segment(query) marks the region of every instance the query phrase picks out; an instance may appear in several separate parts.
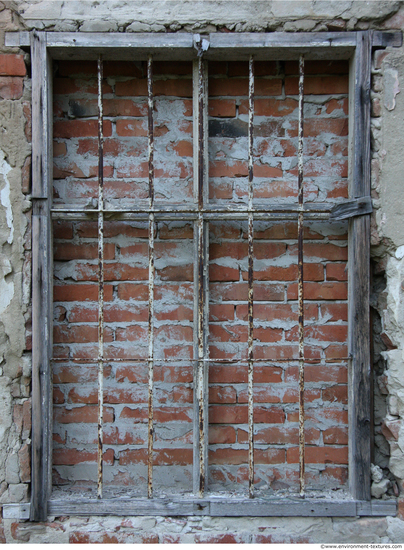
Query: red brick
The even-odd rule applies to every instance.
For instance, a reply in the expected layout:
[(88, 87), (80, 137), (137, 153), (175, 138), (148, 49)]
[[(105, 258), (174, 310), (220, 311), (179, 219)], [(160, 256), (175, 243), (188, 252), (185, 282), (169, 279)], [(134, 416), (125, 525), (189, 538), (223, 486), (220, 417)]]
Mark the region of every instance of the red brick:
[[(312, 325), (304, 327), (304, 332), (305, 338), (319, 341), (320, 342), (326, 341), (331, 342), (347, 342), (347, 325), (326, 325)], [(296, 341), (298, 338), (298, 327), (297, 327), (285, 332), (285, 341)]]
[(210, 544), (234, 544), (246, 542), (241, 534), (222, 533), (208, 534), (203, 534), (195, 533), (195, 543)]
[[(314, 463), (325, 464), (329, 463), (338, 464), (348, 464), (348, 449), (346, 446), (342, 447), (315, 447), (305, 446), (305, 460), (306, 464)], [(299, 463), (299, 448), (297, 447), (287, 449), (287, 463)]]
[(342, 359), (346, 359), (348, 355), (348, 350), (346, 345), (336, 344), (332, 344), (327, 347), (325, 351), (326, 357), (326, 361), (334, 362), (339, 361)]
[(234, 387), (224, 386), (209, 386), (209, 403), (217, 403), (221, 404), (226, 403), (236, 403), (237, 397), (236, 391)]
[(236, 104), (235, 100), (211, 99), (208, 104), (208, 108), (209, 116), (214, 117), (236, 117)]
[(234, 319), (234, 314), (235, 306), (231, 304), (212, 304), (209, 308), (210, 321), (230, 321)]
[[(184, 466), (192, 463), (193, 459), (193, 449), (181, 448), (177, 449), (173, 448), (174, 449), (155, 449), (154, 452), (153, 465), (179, 465)], [(138, 449), (136, 450), (124, 450), (119, 453), (119, 465), (127, 465), (137, 463), (147, 463), (147, 449)]]
[(116, 96), (127, 96), (131, 97), (136, 96), (147, 96), (147, 79), (133, 79), (127, 81), (121, 82), (117, 82), (115, 86), (115, 92)]
[[(53, 459), (53, 464), (58, 465), (73, 465), (85, 462), (96, 462), (98, 453), (95, 451), (86, 451), (82, 450), (72, 449), (62, 448), (64, 449), (54, 449), (52, 457)], [(114, 461), (114, 451), (111, 449), (109, 449), (103, 453), (103, 460), (104, 464), (113, 465)]]
[[(254, 280), (292, 281), (296, 280), (298, 275), (298, 269), (297, 265), (292, 265), (288, 267), (268, 266), (258, 270), (254, 270)], [(312, 264), (306, 263), (304, 266), (304, 281), (320, 281), (324, 280), (324, 267), (320, 264)], [(247, 273), (243, 272), (243, 278), (247, 279)]]
[(154, 370), (155, 374), (155, 381), (170, 383), (191, 383), (193, 380), (193, 371), (191, 366), (165, 366), (161, 367), (156, 365)]
[(348, 445), (348, 428), (343, 428), (334, 427), (324, 430), (323, 434), (323, 438), (324, 444), (328, 445)]
[[(270, 98), (262, 99), (255, 99), (254, 104), (254, 115), (259, 116), (284, 117), (294, 112), (298, 107), (298, 100), (288, 97), (282, 100)], [(248, 100), (243, 100), (240, 105), (239, 110), (239, 114), (248, 114)]]
[(62, 221), (54, 221), (53, 224), (53, 233), (54, 239), (72, 239), (73, 237), (73, 226), (72, 222)]
[(339, 99), (334, 99), (334, 98), (329, 100), (326, 104), (326, 110), (327, 114), (331, 114), (336, 112), (337, 111), (342, 110), (345, 115), (349, 115), (348, 114), (349, 103), (347, 98)]
[[(78, 407), (67, 409), (63, 407), (58, 407), (54, 408), (54, 421), (58, 423), (97, 423), (98, 419), (98, 406), (94, 406), (88, 405), (89, 406)], [(110, 407), (104, 407), (103, 414), (103, 418), (104, 422), (114, 422), (114, 410)]]
[[(304, 282), (304, 296), (305, 300), (347, 300), (347, 284), (340, 282), (325, 282), (321, 283), (309, 282)], [(293, 283), (288, 286), (287, 296), (288, 300), (297, 300), (297, 289), (298, 291), (297, 283)]]
[(323, 389), (322, 394), (323, 401), (343, 403), (346, 404), (348, 401), (348, 389), (346, 385), (338, 385), (327, 388)]
[(277, 178), (283, 176), (283, 171), (281, 165), (279, 164), (275, 167), (263, 164), (256, 163), (254, 166), (254, 176), (264, 178)]
[(231, 444), (236, 443), (236, 432), (234, 428), (230, 426), (222, 426), (216, 425), (214, 426), (209, 426), (209, 444)]
[[(336, 136), (348, 136), (348, 119), (344, 118), (331, 118), (323, 119), (317, 118), (319, 119), (306, 119), (304, 125), (304, 137), (318, 137), (322, 134), (332, 134)], [(288, 137), (297, 137), (297, 131), (298, 129), (297, 122), (291, 120), (288, 132)]]
[[(322, 382), (347, 383), (347, 368), (345, 367), (328, 365), (305, 365), (305, 382)], [(285, 374), (285, 382), (298, 382), (298, 367), (287, 367)]]
[[(347, 94), (349, 91), (348, 75), (334, 75), (332, 76), (306, 76), (304, 83), (304, 93), (308, 95), (312, 94), (316, 95), (335, 94)], [(286, 95), (298, 95), (298, 77), (285, 77), (285, 91)]]
[[(92, 284), (70, 284), (68, 285), (54, 285), (53, 290), (53, 298), (55, 302), (87, 301), (98, 302), (98, 285)], [(107, 284), (104, 288), (104, 300), (108, 301), (112, 300), (112, 286)]]
[[(298, 322), (298, 308), (289, 304), (264, 304), (258, 303), (254, 305), (254, 319), (256, 320), (269, 321), (278, 320)], [(304, 313), (306, 320), (313, 320), (317, 319), (317, 305), (313, 304), (304, 304)], [(236, 306), (236, 315), (238, 319), (247, 320), (247, 304), (246, 304)]]
[(279, 449), (269, 448), (267, 449), (255, 449), (254, 454), (255, 464), (283, 464), (285, 461), (285, 449)]
[(63, 404), (64, 402), (65, 401), (63, 392), (58, 387), (54, 386), (53, 389), (53, 403), (56, 404)]
[(224, 182), (220, 181), (219, 183), (213, 180), (209, 180), (209, 199), (231, 199), (233, 195), (233, 186), (232, 182)]
[[(282, 393), (282, 389), (281, 391), (275, 387), (259, 387), (255, 386), (253, 394), (254, 394), (254, 403), (278, 403), (281, 401), (280, 394)], [(243, 390), (239, 391), (238, 400), (239, 403), (248, 403), (248, 389)]]
[[(258, 444), (283, 445), (292, 444), (297, 445), (299, 438), (299, 432), (297, 427), (292, 427), (282, 426), (281, 428), (274, 426), (259, 429), (254, 436), (254, 442)], [(305, 440), (306, 444), (315, 444), (318, 442), (320, 435), (320, 430), (311, 428), (305, 430)], [(239, 429), (238, 434), (239, 434), (238, 438), (239, 442), (248, 442), (248, 433)]]
[[(144, 388), (133, 387), (129, 389), (121, 388), (110, 388), (106, 387), (104, 390), (104, 403), (112, 404), (127, 403), (146, 403), (147, 401), (146, 389)], [(91, 390), (87, 387), (82, 387), (78, 386), (70, 390), (68, 396), (70, 403), (98, 404), (98, 389), (96, 388)]]
[(321, 317), (328, 322), (339, 321), (347, 321), (348, 309), (346, 304), (327, 303), (325, 304), (321, 304)]
[[(73, 119), (71, 120), (59, 120), (54, 122), (53, 133), (54, 138), (66, 138), (64, 139), (79, 137), (96, 137), (98, 134), (98, 120), (81, 120)], [(103, 132), (105, 137), (111, 136), (112, 130), (111, 120), (104, 120), (103, 127)]]
[(25, 483), (29, 483), (31, 480), (31, 464), (30, 466), (31, 453), (30, 444), (25, 443), (18, 452), (19, 463), (20, 469), (20, 478), (21, 482)]
[(248, 422), (248, 411), (246, 405), (210, 405), (209, 408), (209, 420), (210, 424), (244, 424)]
[(134, 299), (136, 300), (143, 301), (148, 300), (148, 286), (144, 284), (128, 283), (122, 283), (118, 285), (118, 298), (121, 300), (130, 300)]
[(239, 268), (232, 268), (215, 264), (211, 264), (209, 267), (209, 280), (213, 282), (220, 281), (239, 281)]
[(147, 136), (147, 124), (146, 120), (130, 120), (118, 119), (116, 122), (116, 131), (118, 136), (126, 137), (129, 136), (138, 136), (142, 137)]
[[(247, 301), (248, 293), (247, 283), (243, 283), (231, 284), (221, 284), (217, 283), (210, 284), (210, 300), (236, 301)], [(284, 301), (284, 285), (282, 284), (258, 283), (254, 285), (254, 299), (258, 301)]]
[[(88, 244), (81, 244), (77, 245), (75, 244), (65, 243), (63, 244), (56, 244), (54, 248), (54, 260), (60, 260), (89, 259), (98, 259), (98, 244), (94, 243)], [(104, 246), (104, 260), (110, 260), (115, 258), (115, 245), (112, 243), (106, 243)]]
[(26, 76), (26, 67), (24, 61), (23, 55), (15, 54), (0, 54), (0, 76)]
[(161, 280), (168, 281), (193, 281), (193, 264), (186, 264), (188, 265), (176, 266), (170, 266), (160, 269), (156, 269), (156, 273), (159, 275)]
[[(336, 425), (341, 424), (348, 425), (348, 411), (339, 409), (327, 408), (315, 409), (306, 409), (305, 414), (306, 420), (315, 423), (326, 421), (329, 424), (333, 423)], [(299, 415), (297, 410), (296, 412), (288, 413), (288, 422), (298, 422)]]
[(0, 98), (5, 99), (13, 100), (14, 99), (19, 99), (22, 97), (23, 89), (23, 79), (19, 77), (3, 76), (0, 79)]
[(331, 281), (335, 280), (340, 281), (346, 281), (347, 279), (346, 263), (330, 263), (326, 265), (326, 276), (327, 280)]
[(397, 515), (400, 519), (404, 520), (404, 498), (398, 498), (397, 501), (398, 508)]
[[(98, 326), (68, 325), (60, 325), (58, 326), (54, 326), (53, 331), (53, 337), (54, 343), (81, 343), (98, 342)], [(108, 326), (104, 331), (104, 340), (107, 341), (113, 341), (112, 340)]]
[(296, 359), (298, 354), (298, 350), (297, 346), (275, 345), (277, 346), (263, 346), (255, 345), (254, 355), (256, 359), (281, 360), (289, 360)]
[(28, 142), (31, 142), (32, 136), (32, 113), (31, 104), (27, 102), (23, 102), (23, 113), (26, 120), (25, 125), (24, 131), (26, 138)]
[(247, 162), (240, 161), (236, 161), (229, 164), (228, 161), (215, 161), (209, 163), (209, 177), (213, 178), (226, 177), (244, 177), (248, 175), (248, 169)]
[(21, 181), (22, 185), (21, 189), (23, 193), (28, 194), (26, 193), (30, 193), (31, 189), (31, 156), (29, 156), (25, 159), (21, 172)]

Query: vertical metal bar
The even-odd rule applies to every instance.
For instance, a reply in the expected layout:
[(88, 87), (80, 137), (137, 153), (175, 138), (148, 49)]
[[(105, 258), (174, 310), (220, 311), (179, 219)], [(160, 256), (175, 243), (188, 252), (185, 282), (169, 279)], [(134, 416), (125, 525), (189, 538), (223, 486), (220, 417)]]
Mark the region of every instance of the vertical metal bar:
[(304, 58), (301, 54), (299, 61), (299, 119), (298, 142), (298, 203), (299, 207), (298, 220), (298, 296), (299, 318), (299, 468), (300, 490), (300, 496), (304, 497), (305, 487), (305, 444), (304, 423), (305, 419), (304, 414), (304, 303), (303, 280), (303, 118), (304, 96)]
[(208, 188), (206, 184), (208, 171), (207, 104), (207, 67), (202, 57), (203, 50), (201, 37), (197, 34), (194, 38), (198, 53), (198, 59), (193, 62), (193, 87), (194, 125), (193, 129), (194, 165), (194, 199), (199, 208), (198, 217), (194, 223), (194, 424), (193, 485), (194, 493), (203, 496), (207, 487), (207, 474), (208, 452), (207, 438), (208, 426), (208, 373), (209, 361), (207, 356), (209, 327), (209, 284), (208, 269), (209, 247), (209, 224), (204, 218), (203, 209), (208, 200)]
[(251, 54), (249, 62), (249, 116), (248, 137), (249, 141), (248, 164), (248, 208), (249, 212), (248, 217), (248, 422), (249, 444), (249, 497), (253, 499), (254, 493), (254, 433), (253, 410), (254, 406), (253, 393), (253, 369), (254, 365), (253, 352), (253, 333), (254, 329), (253, 308), (253, 225), (253, 135), (254, 128), (253, 126), (254, 114), (254, 64), (253, 57)]
[(103, 62), (100, 54), (98, 61), (98, 168), (98, 182), (99, 186), (98, 193), (98, 294), (99, 305), (98, 320), (98, 427), (98, 473), (97, 494), (98, 498), (102, 498), (103, 470), (103, 378), (104, 346), (104, 243), (104, 217), (103, 210), (104, 206), (103, 193), (103, 99), (102, 92), (103, 70)]
[(205, 488), (205, 433), (206, 431), (204, 413), (204, 314), (204, 224), (202, 211), (204, 203), (204, 140), (204, 67), (202, 55), (200, 55), (198, 61), (198, 171), (198, 207), (199, 211), (198, 218), (198, 303), (198, 397), (199, 448), (199, 464), (200, 468), (199, 477), (199, 495), (203, 496)]
[[(148, 498), (152, 498), (153, 490), (153, 438), (154, 434), (153, 419), (153, 385), (154, 369), (153, 350), (154, 328), (154, 234), (155, 226), (154, 213), (149, 213), (149, 298), (148, 321), (148, 367), (149, 371), (148, 384)], [(149, 54), (147, 65), (148, 99), (148, 153), (149, 185), (149, 206), (152, 210), (154, 206), (154, 142), (153, 109), (154, 102), (153, 93), (153, 73), (152, 56)]]

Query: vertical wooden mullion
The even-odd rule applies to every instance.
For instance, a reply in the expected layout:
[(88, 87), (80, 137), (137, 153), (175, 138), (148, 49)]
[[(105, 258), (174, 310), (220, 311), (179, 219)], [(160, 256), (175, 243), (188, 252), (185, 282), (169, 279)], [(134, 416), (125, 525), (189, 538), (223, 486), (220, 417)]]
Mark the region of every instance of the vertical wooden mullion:
[(32, 195), (33, 205), (32, 228), (32, 322), (33, 335), (32, 340), (32, 437), (31, 495), (30, 520), (35, 521), (45, 521), (47, 517), (47, 505), (51, 490), (51, 444), (52, 422), (51, 375), (50, 360), (52, 353), (52, 239), (50, 211), (52, 176), (52, 88), (51, 83), (52, 63), (46, 47), (46, 33), (33, 32), (31, 36), (32, 78)]
[[(366, 215), (352, 218), (349, 223), (348, 240), (348, 345), (350, 359), (348, 384), (349, 400), (349, 481), (352, 498), (360, 500), (370, 500), (370, 441), (371, 412), (370, 407), (370, 320), (369, 316), (370, 270), (370, 216)], [(370, 196), (370, 89), (371, 67), (371, 32), (359, 32), (357, 36), (357, 45), (355, 55), (351, 62), (350, 75), (350, 175), (349, 194), (350, 198)]]
[(193, 149), (194, 199), (198, 206), (199, 213), (198, 218), (194, 223), (194, 371), (193, 375), (194, 385), (194, 420), (193, 424), (194, 438), (193, 465), (193, 490), (195, 494), (203, 495), (207, 488), (208, 424), (208, 370), (209, 366), (207, 354), (208, 346), (208, 329), (209, 307), (208, 288), (209, 224), (204, 219), (202, 210), (208, 199), (208, 192), (207, 177), (208, 173), (207, 122), (207, 66), (200, 56), (193, 64), (193, 116), (194, 120), (193, 133)]

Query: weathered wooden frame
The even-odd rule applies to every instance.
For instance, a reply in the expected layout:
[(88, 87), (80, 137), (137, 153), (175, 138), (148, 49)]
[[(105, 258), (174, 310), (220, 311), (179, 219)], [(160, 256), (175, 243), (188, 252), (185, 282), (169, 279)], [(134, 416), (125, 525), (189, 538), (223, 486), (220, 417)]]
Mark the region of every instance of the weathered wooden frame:
[[(203, 54), (205, 59), (247, 59), (252, 53), (256, 59), (296, 59), (302, 54), (308, 59), (350, 59), (350, 170), (349, 201), (331, 214), (331, 219), (349, 218), (349, 260), (348, 264), (349, 304), (349, 477), (352, 500), (283, 500), (265, 499), (243, 500), (216, 498), (160, 500), (134, 499), (75, 501), (51, 501), (51, 462), (52, 388), (50, 359), (52, 354), (52, 246), (50, 207), (52, 183), (52, 59), (96, 59), (101, 53), (104, 59), (145, 59), (148, 53), (156, 58), (196, 59), (196, 37), (191, 34), (59, 33), (58, 32), (6, 33), (6, 45), (31, 48), (32, 66), (32, 156), (33, 160), (32, 191), (33, 212), (32, 231), (33, 276), (32, 282), (33, 328), (32, 363), (32, 464), (30, 520), (43, 521), (50, 515), (140, 515), (315, 516), (393, 515), (396, 509), (395, 501), (370, 501), (370, 419), (369, 255), (370, 239), (370, 80), (372, 48), (402, 45), (402, 33), (366, 32), (327, 33), (212, 34), (206, 37), (210, 49)], [(5, 517), (27, 516), (27, 507), (11, 504), (5, 511)]]

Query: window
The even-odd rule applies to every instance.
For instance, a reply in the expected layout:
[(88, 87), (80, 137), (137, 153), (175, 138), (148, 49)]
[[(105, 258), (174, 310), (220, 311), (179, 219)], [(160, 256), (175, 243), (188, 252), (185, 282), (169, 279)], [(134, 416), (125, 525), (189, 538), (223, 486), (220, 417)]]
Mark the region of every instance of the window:
[[(43, 520), (49, 514), (102, 514), (311, 515), (391, 514), (391, 506), (372, 508), (370, 501), (370, 418), (369, 281), (370, 148), (369, 92), (371, 48), (394, 44), (395, 36), (382, 33), (219, 34), (202, 37), (183, 34), (147, 35), (33, 33), (31, 39), (33, 90), (33, 432), (31, 520)], [(310, 314), (304, 299), (304, 232), (312, 220), (348, 220), (348, 355), (340, 359), (348, 363), (349, 423), (349, 486), (351, 498), (316, 500), (310, 492), (305, 496), (305, 461), (304, 396), (304, 374), (311, 362), (324, 367), (324, 358), (308, 353), (303, 320), (305, 313), (310, 327)], [(304, 98), (303, 88), (305, 60), (349, 60), (350, 138), (349, 199), (336, 201), (326, 200), (305, 203), (303, 150)], [(98, 60), (98, 108), (86, 106), (99, 114), (98, 183), (93, 195), (88, 197), (89, 182), (80, 187), (55, 184), (57, 195), (52, 201), (52, 59)], [(89, 413), (99, 426), (95, 451), (98, 456), (97, 498), (51, 498), (52, 428), (51, 372), (60, 363), (71, 373), (79, 366), (98, 381), (96, 404)], [(254, 197), (254, 182), (258, 179), (254, 131), (254, 86), (260, 82), (254, 65), (273, 60), (299, 61), (299, 79), (290, 79), (292, 90), (298, 81), (299, 108), (294, 130), (298, 144), (297, 167), (290, 166), (297, 183), (294, 201)], [(285, 495), (254, 491), (259, 440), (254, 448), (254, 375), (276, 363), (275, 376), (283, 359), (290, 367), (290, 375), (299, 390), (298, 434), (298, 443), (290, 450), (291, 462), (299, 465), (299, 491), (288, 500)], [(104, 402), (106, 368), (118, 368), (119, 362), (133, 370), (141, 366), (147, 395), (147, 451), (134, 448), (121, 456), (138, 456), (145, 467), (137, 474), (147, 480), (147, 495), (116, 499), (104, 492), (105, 470), (111, 457), (105, 456), (104, 427), (110, 413)], [(103, 142), (109, 131), (107, 101), (103, 101), (102, 70), (111, 59), (147, 60), (147, 106), (140, 109), (148, 124), (138, 125), (149, 154), (140, 145), (133, 154), (143, 161), (138, 192), (128, 198), (123, 178), (109, 197), (103, 179), (108, 163), (104, 163)], [(208, 454), (208, 365), (217, 374), (224, 365), (243, 367), (244, 401), (241, 424), (248, 426), (240, 449), (246, 459), (248, 488), (244, 494), (226, 498), (207, 492)], [(226, 123), (213, 118), (208, 131), (207, 77), (210, 63), (236, 59), (248, 61), (248, 88), (238, 110), (244, 109), (245, 123), (239, 134), (247, 147), (242, 161), (245, 184), (236, 203), (218, 185), (216, 197), (214, 180), (209, 201), (208, 182), (208, 135), (226, 135)], [(192, 454), (192, 478), (187, 496), (165, 497), (153, 494), (153, 463), (159, 451), (152, 434), (158, 420), (156, 403), (160, 398), (156, 391), (157, 371), (172, 361), (173, 367), (193, 366), (192, 381), (183, 390), (193, 389), (192, 447), (178, 447), (182, 456)], [(56, 357), (52, 339), (52, 221), (73, 220), (82, 227), (61, 226), (62, 241), (66, 241), (71, 227), (76, 239), (69, 249), (74, 258), (90, 259), (88, 280), (76, 290), (89, 298), (95, 287), (99, 305), (97, 337), (86, 335), (83, 327), (73, 328), (79, 353)], [(281, 239), (265, 238), (259, 243), (260, 234), (280, 224), (287, 232), (286, 220), (291, 220), (295, 233), (296, 282), (287, 288), (300, 323), (289, 331), (290, 354), (275, 358), (259, 347), (259, 331), (268, 335), (262, 337), (269, 345), (277, 332), (271, 327), (257, 322), (260, 284), (253, 283), (260, 266), (269, 267), (268, 248), (282, 247)], [(156, 127), (153, 105), (158, 81), (152, 79), (153, 66), (161, 60), (193, 60), (192, 78), (183, 80), (193, 93), (193, 140), (181, 144), (192, 156), (177, 171), (166, 171), (158, 163), (158, 133), (171, 130)], [(113, 262), (118, 245), (120, 254), (143, 256), (138, 265), (121, 262), (121, 266), (147, 271), (142, 284), (125, 290), (145, 293), (146, 311), (135, 310), (140, 320), (129, 327), (118, 327), (121, 342), (131, 342), (130, 331), (144, 344), (137, 349), (138, 357), (108, 356), (108, 302), (119, 289), (108, 283), (108, 262)], [(186, 322), (174, 326), (157, 322), (165, 290), (160, 289), (162, 259), (179, 236), (181, 253), (175, 266), (184, 272), (183, 278), (189, 285), (179, 299)], [(233, 331), (242, 330), (241, 346), (229, 346), (221, 336), (235, 308), (242, 328), (230, 323)], [(223, 223), (237, 225), (240, 239), (223, 239), (209, 245), (209, 230), (220, 224), (219, 237), (223, 237)], [(230, 301), (230, 309), (220, 311), (225, 290), (243, 287), (244, 298)], [(222, 264), (231, 272), (234, 258), (242, 281), (217, 277)], [(60, 244), (55, 231), (55, 261), (68, 259), (69, 244)], [(55, 285), (55, 301), (66, 292), (71, 296), (73, 285)], [(262, 314), (266, 321), (270, 310), (276, 312), (275, 300), (270, 302)], [(124, 121), (119, 123), (122, 137), (133, 132)], [(63, 344), (63, 327), (56, 318), (55, 330)], [(237, 257), (219, 250), (223, 245), (238, 250)], [(18, 44), (30, 45), (28, 34), (21, 32)], [(218, 155), (215, 168), (220, 176), (225, 168)], [(111, 279), (119, 278), (119, 265), (113, 265)], [(262, 132), (268, 144), (274, 125)], [(173, 283), (173, 270), (167, 270), (165, 280)], [(159, 177), (165, 178), (164, 190), (173, 189), (165, 197)], [(227, 409), (233, 415), (238, 405), (230, 404)], [(263, 87), (279, 85), (269, 78)], [(321, 247), (315, 238), (308, 248)], [(125, 159), (122, 154), (120, 170), (125, 171)], [(221, 345), (212, 345), (212, 333)], [(172, 351), (168, 358), (164, 338)], [(209, 319), (209, 304), (216, 313)], [(110, 351), (126, 347), (113, 344)], [(219, 391), (231, 391), (224, 383)], [(139, 177), (129, 171), (129, 180)], [(225, 257), (231, 261), (214, 262)]]

